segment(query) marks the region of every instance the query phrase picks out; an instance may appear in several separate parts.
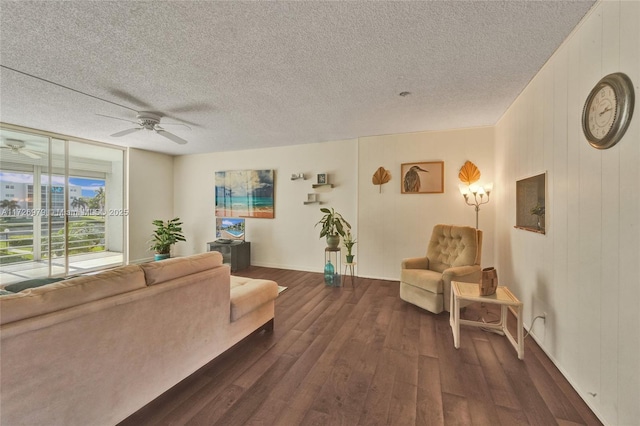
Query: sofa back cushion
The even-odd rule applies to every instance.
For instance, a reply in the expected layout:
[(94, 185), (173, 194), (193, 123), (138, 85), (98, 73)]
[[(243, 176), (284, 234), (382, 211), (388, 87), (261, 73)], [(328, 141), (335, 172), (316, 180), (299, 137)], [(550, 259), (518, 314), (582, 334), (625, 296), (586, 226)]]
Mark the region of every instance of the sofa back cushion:
[(78, 277), (35, 288), (26, 289), (13, 295), (7, 295), (0, 298), (0, 325), (53, 312), (100, 299), (146, 287), (143, 270), (138, 265), (131, 265), (92, 275)]
[(160, 261), (145, 263), (140, 265), (144, 272), (147, 285), (151, 286), (177, 278), (221, 266), (223, 263), (222, 255), (218, 252), (207, 252), (201, 254), (183, 257), (172, 258)]

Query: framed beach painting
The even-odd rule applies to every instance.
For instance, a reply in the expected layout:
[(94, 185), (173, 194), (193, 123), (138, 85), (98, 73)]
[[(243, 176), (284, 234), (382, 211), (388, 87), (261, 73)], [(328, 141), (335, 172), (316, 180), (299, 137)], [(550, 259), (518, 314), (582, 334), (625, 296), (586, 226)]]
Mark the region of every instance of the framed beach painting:
[(444, 193), (444, 161), (437, 161), (435, 162), (427, 162), (405, 163), (401, 164), (401, 193), (406, 194), (433, 193)]
[(215, 173), (215, 216), (220, 217), (241, 217), (264, 218), (274, 218), (275, 207), (274, 202), (274, 170), (234, 170), (232, 171), (219, 171)]

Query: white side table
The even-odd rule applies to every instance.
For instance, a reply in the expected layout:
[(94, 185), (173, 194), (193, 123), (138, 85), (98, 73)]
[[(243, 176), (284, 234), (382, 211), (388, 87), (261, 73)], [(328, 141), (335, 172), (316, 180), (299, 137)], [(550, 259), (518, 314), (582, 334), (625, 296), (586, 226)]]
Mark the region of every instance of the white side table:
[[(481, 296), (479, 290), (479, 285), (476, 283), (469, 283), (452, 281), (451, 285), (450, 314), (450, 324), (452, 328), (454, 341), (454, 346), (457, 350), (460, 346), (460, 324), (465, 325), (493, 329), (501, 331), (508, 339), (517, 352), (519, 360), (524, 358), (524, 344), (522, 318), (523, 304), (511, 293), (507, 287), (499, 286), (494, 294), (489, 296)], [(477, 321), (466, 320), (460, 318), (460, 301), (479, 302), (501, 305), (501, 318), (499, 323), (488, 323)], [(507, 310), (510, 305), (517, 310), (517, 342), (507, 328)]]

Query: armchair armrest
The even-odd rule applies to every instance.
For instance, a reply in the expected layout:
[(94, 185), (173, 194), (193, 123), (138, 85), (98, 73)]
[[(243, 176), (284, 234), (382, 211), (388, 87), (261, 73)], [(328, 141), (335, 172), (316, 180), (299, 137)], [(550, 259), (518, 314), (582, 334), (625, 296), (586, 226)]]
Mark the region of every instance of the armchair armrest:
[(449, 268), (443, 271), (443, 283), (444, 309), (448, 311), (450, 308), (451, 281), (457, 281), (473, 283), (480, 283), (482, 273), (480, 265), (469, 265), (467, 266), (462, 266)]
[(453, 280), (459, 281), (470, 282), (474, 282), (480, 278), (481, 267), (478, 265), (469, 265), (467, 266), (462, 266), (449, 268), (443, 271), (443, 279), (450, 282)]
[(428, 257), (416, 257), (412, 258), (403, 259), (401, 265), (401, 269), (429, 269), (429, 261)]

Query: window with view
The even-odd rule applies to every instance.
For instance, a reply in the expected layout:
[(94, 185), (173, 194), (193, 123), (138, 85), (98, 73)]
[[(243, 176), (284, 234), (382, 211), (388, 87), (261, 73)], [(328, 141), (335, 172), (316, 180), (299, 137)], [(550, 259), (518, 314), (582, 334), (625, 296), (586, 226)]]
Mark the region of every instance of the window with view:
[(124, 202), (124, 150), (119, 148), (61, 139), (49, 136), (2, 128), (0, 132), (2, 139), (21, 139), (30, 155), (19, 152), (4, 152), (0, 162), (0, 267), (4, 284), (34, 277), (70, 275), (123, 264), (125, 259), (124, 244), (125, 215)]

